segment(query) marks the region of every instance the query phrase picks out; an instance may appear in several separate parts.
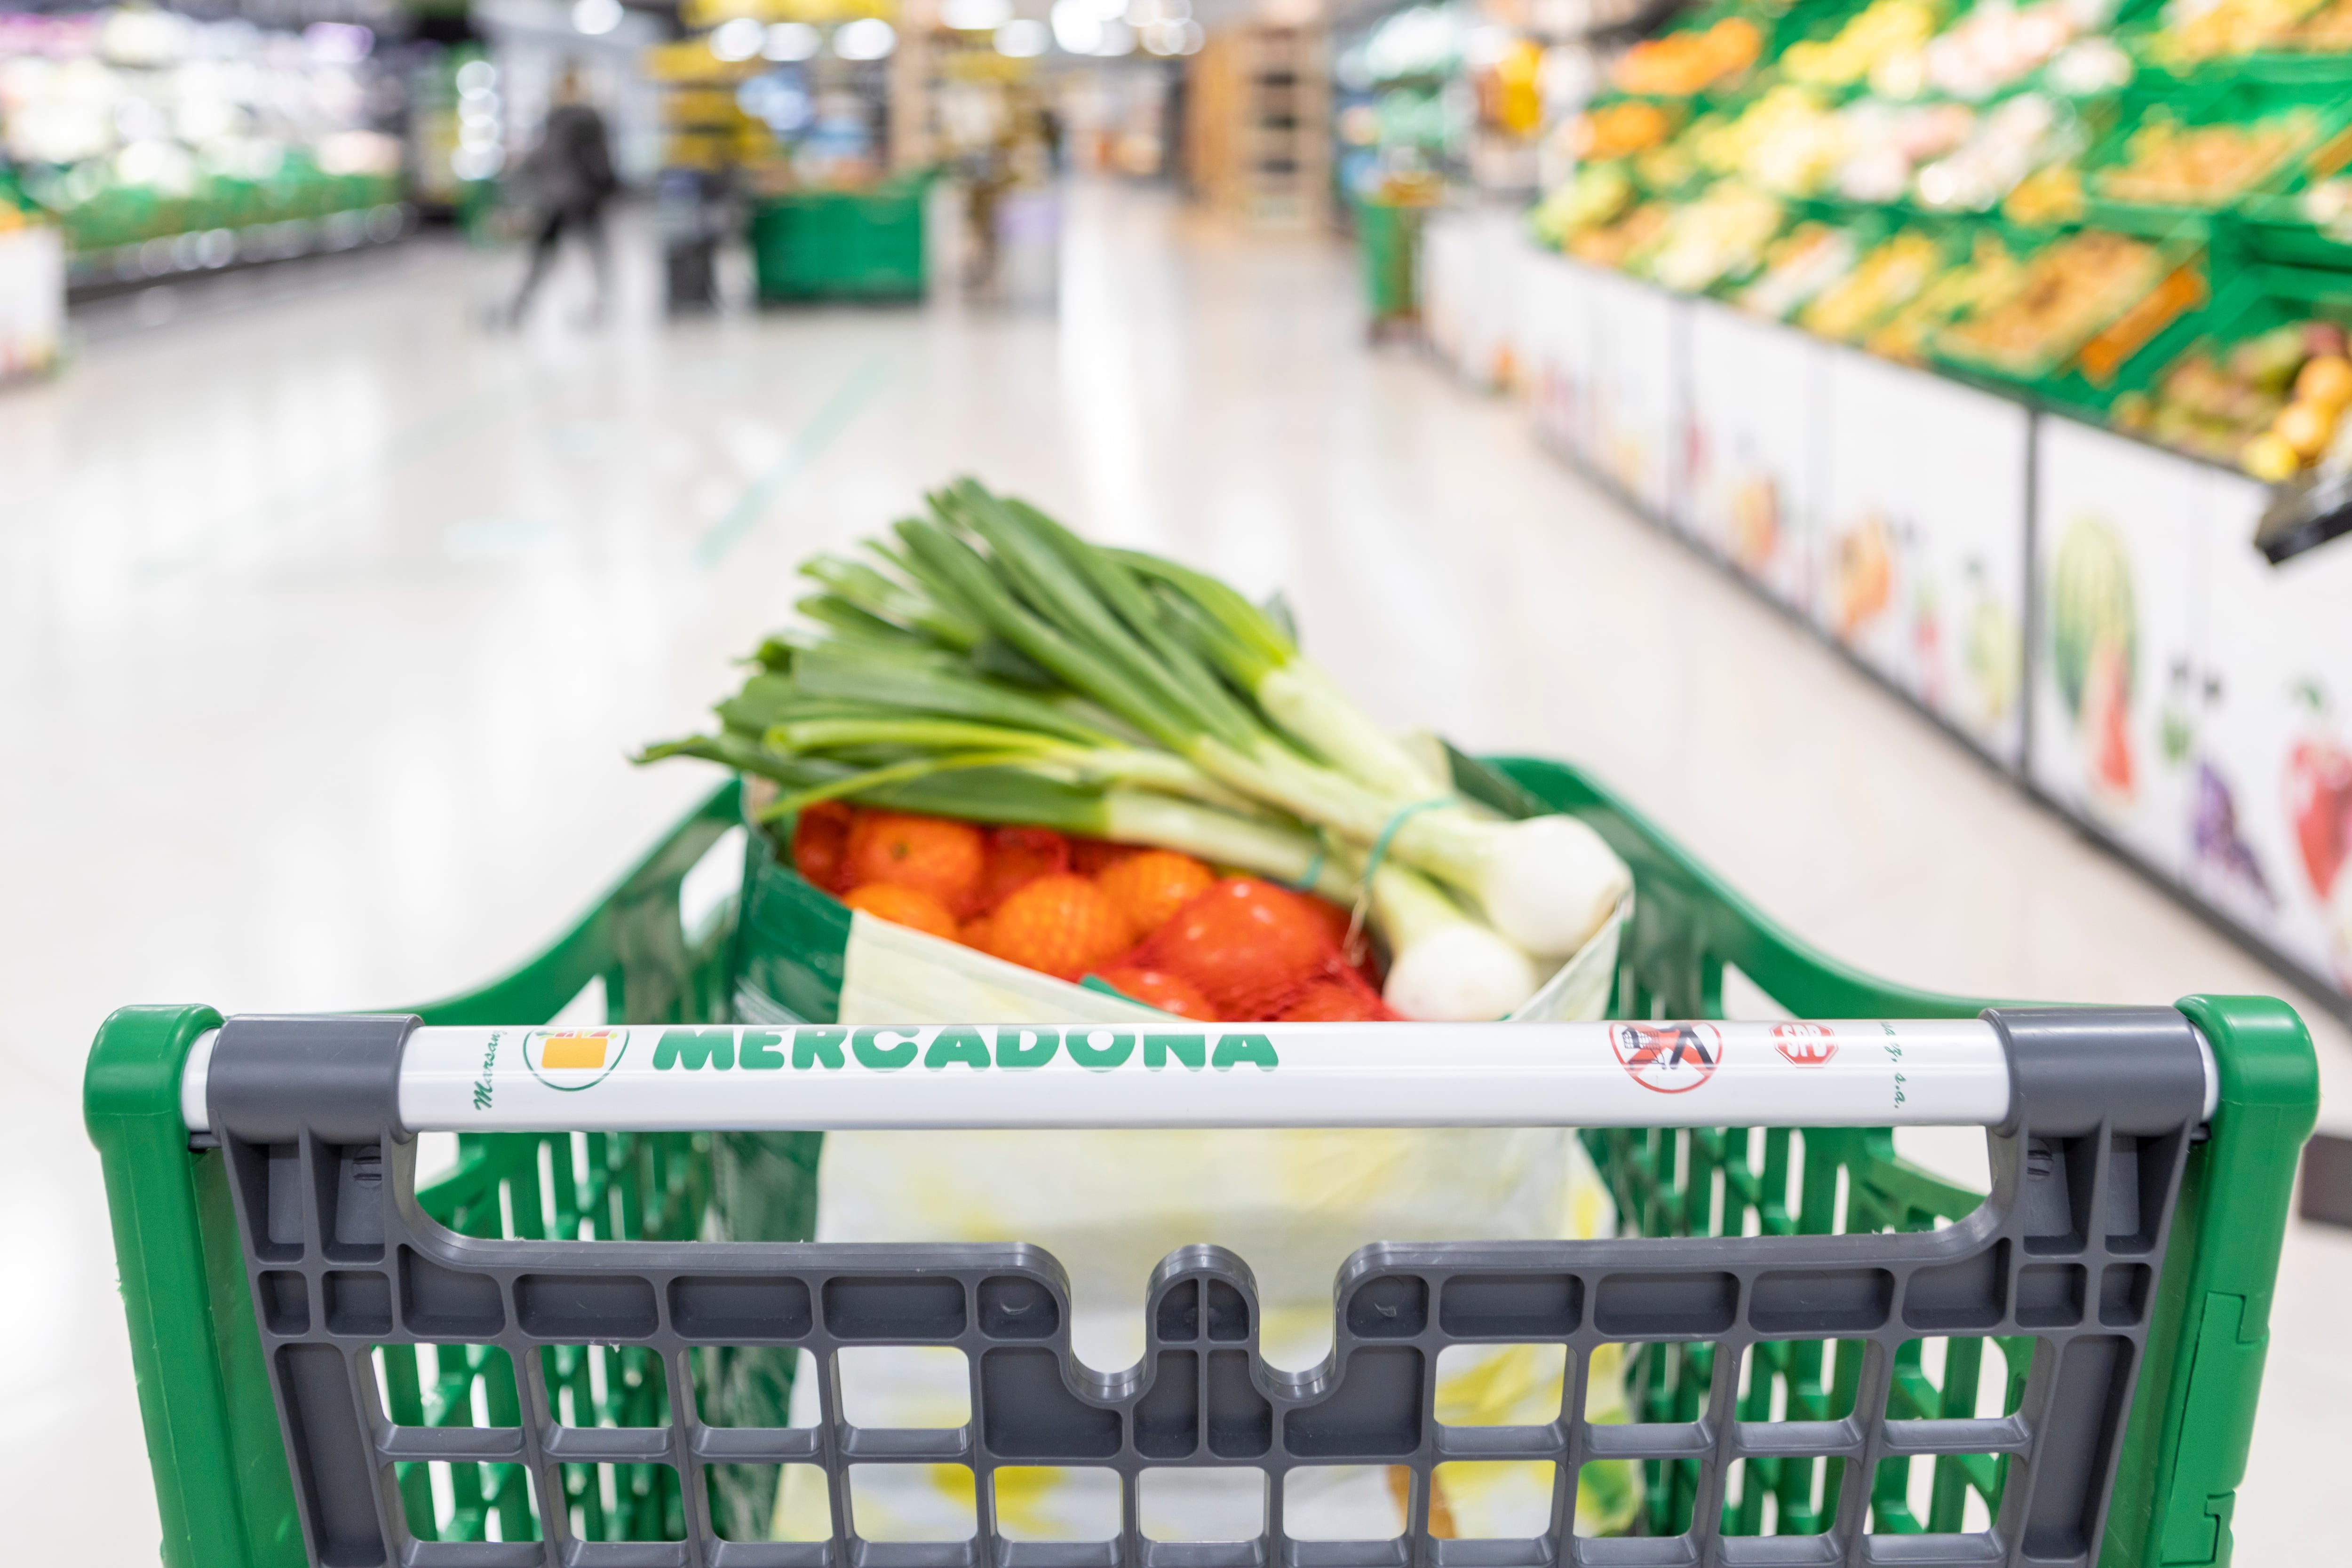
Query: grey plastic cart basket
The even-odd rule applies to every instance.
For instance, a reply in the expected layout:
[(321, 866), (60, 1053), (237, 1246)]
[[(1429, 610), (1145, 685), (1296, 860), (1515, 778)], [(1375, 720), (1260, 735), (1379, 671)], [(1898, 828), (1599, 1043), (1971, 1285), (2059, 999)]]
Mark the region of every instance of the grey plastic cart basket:
[[(2196, 1033), (2179, 1011), (2158, 1009), (1989, 1011), (2010, 1061), (2011, 1113), (1990, 1135), (1993, 1190), (1975, 1214), (1937, 1229), (1891, 1234), (1369, 1246), (1347, 1260), (1335, 1284), (1335, 1348), (1320, 1368), (1286, 1375), (1260, 1359), (1255, 1285), (1244, 1260), (1209, 1245), (1172, 1253), (1150, 1280), (1144, 1358), (1126, 1373), (1101, 1374), (1071, 1354), (1066, 1279), (1054, 1258), (1033, 1247), (478, 1239), (442, 1228), (416, 1207), (414, 1142), (398, 1123), (397, 1072), (414, 1018), (232, 1018), (214, 1045), (206, 1090), (310, 1554), (320, 1564), (542, 1564), (816, 1568), (1542, 1568), (1554, 1564), (2086, 1564), (2095, 1563), (2186, 1156), (2202, 1119), (2209, 1082)], [(565, 1498), (565, 1465), (659, 1466), (677, 1478), (684, 1539), (655, 1542), (580, 1539), (561, 1507), (540, 1509), (541, 1542), (431, 1542), (410, 1535), (394, 1467), (417, 1461), (521, 1466), (537, 1498)], [(1946, 1335), (2025, 1336), (2033, 1347), (2021, 1407), (2000, 1418), (1889, 1419), (1889, 1380), (1906, 1341)], [(373, 1347), (452, 1342), (502, 1350), (516, 1374), (520, 1407), (508, 1426), (396, 1426), (386, 1421)], [(953, 1345), (970, 1364), (970, 1424), (947, 1431), (856, 1427), (842, 1417), (833, 1353), (873, 1345)], [(1433, 1413), (1436, 1360), (1445, 1346), (1503, 1342), (1564, 1344), (1570, 1367), (1558, 1419), (1532, 1427), (1451, 1427)], [(1588, 1353), (1603, 1342), (1717, 1346), (1704, 1413), (1692, 1421), (1598, 1426), (1582, 1419)], [(849, 1466), (958, 1463), (975, 1472), (979, 1531), (961, 1544), (887, 1542), (857, 1537), (845, 1483)], [(1990, 1530), (1944, 1534), (1874, 1533), (1870, 1480), (1883, 1458), (1997, 1455), (2006, 1475)], [(1430, 1471), (1442, 1461), (1547, 1460), (1558, 1467), (1549, 1531), (1528, 1540), (1448, 1540), (1429, 1533)], [(1261, 1538), (1234, 1544), (1156, 1542), (1138, 1524), (1137, 1477), (1151, 1467), (1244, 1467), (1265, 1473), (1268, 1502)], [(1121, 1478), (1122, 1523), (1115, 1540), (1066, 1544), (1006, 1541), (996, 1529), (992, 1480), (1001, 1466), (1103, 1467)], [(697, 1407), (693, 1356), (711, 1345), (811, 1352), (823, 1419), (813, 1427), (707, 1426)], [(1734, 1410), (1745, 1353), (1759, 1342), (1824, 1339), (1866, 1344), (1853, 1414), (1838, 1420), (1742, 1420)], [(666, 1366), (667, 1409), (646, 1427), (570, 1427), (552, 1418), (543, 1350), (588, 1343), (644, 1347)], [(816, 1465), (829, 1479), (834, 1538), (812, 1543), (720, 1540), (703, 1473), (712, 1465)], [(1284, 1480), (1301, 1466), (1403, 1466), (1412, 1478), (1406, 1531), (1390, 1540), (1300, 1542), (1284, 1532)], [(1578, 1468), (1607, 1458), (1697, 1462), (1692, 1527), (1680, 1536), (1592, 1539), (1572, 1533)], [(1721, 1532), (1726, 1476), (1742, 1459), (1816, 1459), (1843, 1470), (1834, 1516), (1819, 1535), (1738, 1536)]]

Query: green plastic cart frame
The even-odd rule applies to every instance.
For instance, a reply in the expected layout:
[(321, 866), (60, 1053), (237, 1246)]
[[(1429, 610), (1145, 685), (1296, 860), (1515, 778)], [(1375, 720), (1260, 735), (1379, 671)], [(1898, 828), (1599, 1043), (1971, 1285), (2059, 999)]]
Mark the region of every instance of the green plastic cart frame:
[[(263, 1568), (305, 1560), (284, 1449), (262, 1360), (227, 1183), (217, 1150), (192, 1146), (181, 1106), (181, 1066), (193, 1042), (221, 1018), (203, 1006), (124, 1009), (105, 1021), (89, 1057), (85, 1085), (87, 1126), (101, 1154), (145, 1432), (163, 1532), (163, 1560), (173, 1568)], [(2301, 1143), (2313, 1128), (2318, 1091), (2309, 1037), (2284, 1004), (2264, 998), (2189, 997), (2177, 1004), (2210, 1042), (2219, 1076), (2218, 1106), (2189, 1159), (2129, 1417), (2101, 1559), (2106, 1568), (2221, 1564), (2230, 1560), (2234, 1492), (2243, 1479), (2267, 1343), (2272, 1293)], [(1591, 821), (1633, 865), (1639, 892), (1622, 950), (1612, 1015), (1618, 1019), (1722, 1017), (1724, 977), (1732, 967), (1799, 1018), (1971, 1017), (1988, 1004), (1885, 984), (1823, 956), (1779, 928), (1624, 804), (1576, 770), (1549, 760), (1505, 759), (1485, 775), (1489, 786)], [(1642, 1235), (1826, 1234), (1837, 1230), (1837, 1188), (1847, 1187), (1843, 1229), (1923, 1229), (1973, 1209), (1981, 1196), (1908, 1166), (1885, 1130), (1803, 1131), (1802, 1198), (1791, 1211), (1791, 1133), (1740, 1130), (1586, 1133), (1587, 1145), (1616, 1195), (1623, 1228)], [(741, 818), (737, 786), (714, 792), (552, 946), (521, 968), (471, 992), (415, 1009), (431, 1025), (548, 1020), (601, 981), (611, 1019), (638, 1022), (717, 1022), (730, 1018), (737, 959), (737, 928), (731, 902), (688, 932), (680, 925), (680, 885)], [(726, 1136), (592, 1134), (588, 1180), (551, 1170), (554, 1235), (575, 1236), (581, 1216), (625, 1210), (620, 1235), (691, 1239), (717, 1189), (757, 1173), (751, 1228), (777, 1239), (807, 1235), (814, 1218), (816, 1134), (772, 1134), (731, 1151)], [(1997, 1503), (1999, 1461), (1955, 1456), (1883, 1466), (1871, 1505), (1882, 1531), (1957, 1529), (1970, 1495)], [(418, 1194), (433, 1218), (471, 1235), (500, 1235), (497, 1180), (540, 1179), (537, 1136), (465, 1135), (453, 1173)], [(1853, 1383), (1832, 1342), (1759, 1345), (1770, 1376), (1755, 1378), (1742, 1417), (1766, 1419), (1778, 1386), (1790, 1419), (1832, 1418)], [(421, 1475), (398, 1479), (420, 1539), (478, 1539), (495, 1514), (513, 1540), (530, 1528), (530, 1498), (467, 1482), (439, 1517)], [(1689, 1420), (1706, 1382), (1708, 1346), (1653, 1347), (1635, 1364), (1632, 1393), (1641, 1419)], [(1923, 1368), (1906, 1352), (1890, 1393), (1890, 1415), (1966, 1415), (1975, 1408), (1981, 1343)], [(1757, 1531), (1769, 1491), (1777, 1502), (1776, 1532), (1794, 1535), (1822, 1529), (1809, 1463), (1751, 1468), (1752, 1481), (1724, 1504), (1745, 1533)], [(387, 1381), (402, 1422), (437, 1419), (440, 1407), (464, 1405), (480, 1371), (482, 1351), (440, 1346), (442, 1387), (419, 1389), (414, 1377)], [(1694, 1460), (1649, 1466), (1645, 1522), (1655, 1532), (1676, 1532), (1688, 1521)], [(740, 1367), (753, 1403), (776, 1409), (790, 1374)], [(1906, 1501), (1907, 1465), (1932, 1466), (1932, 1500), (1920, 1519)], [(593, 1517), (584, 1533), (642, 1540), (625, 1519)], [(621, 1513), (667, 1508), (657, 1491), (623, 1497)], [(609, 1406), (640, 1396), (622, 1378), (603, 1397)], [(550, 1367), (550, 1377), (580, 1379), (580, 1369)]]

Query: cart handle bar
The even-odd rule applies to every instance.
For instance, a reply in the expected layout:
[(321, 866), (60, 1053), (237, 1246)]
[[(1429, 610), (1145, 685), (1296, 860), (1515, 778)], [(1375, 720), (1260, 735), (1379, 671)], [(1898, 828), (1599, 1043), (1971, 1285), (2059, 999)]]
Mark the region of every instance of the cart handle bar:
[[(1811, 1022), (1289, 1023), (1205, 1025), (1181, 1020), (1034, 1026), (407, 1027), (389, 1058), (401, 1127), (415, 1132), (1475, 1126), (1766, 1126), (2004, 1125), (2019, 1113), (2008, 1031), (1989, 1019)], [(211, 1131), (215, 1029), (197, 1037), (184, 1069), (181, 1109), (191, 1132)], [(2197, 1034), (2207, 1120), (2218, 1101), (2218, 1075), (2210, 1045)], [(403, 1019), (319, 1019), (319, 1023), (399, 1030)]]

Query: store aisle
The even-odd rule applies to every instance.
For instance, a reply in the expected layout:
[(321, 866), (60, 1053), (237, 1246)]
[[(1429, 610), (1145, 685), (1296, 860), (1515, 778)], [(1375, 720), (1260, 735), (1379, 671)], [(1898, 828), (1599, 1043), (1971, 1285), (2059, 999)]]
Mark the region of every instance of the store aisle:
[[(79, 1127), (79, 1062), (98, 1019), (126, 1001), (199, 999), (242, 1010), (389, 1005), (457, 988), (534, 948), (711, 780), (690, 766), (631, 769), (626, 749), (691, 724), (731, 679), (728, 661), (787, 612), (795, 559), (878, 527), (926, 486), (969, 470), (1105, 537), (1167, 549), (1293, 601), (1308, 642), (1384, 717), (1477, 747), (1566, 755), (1620, 788), (1774, 915), (1860, 967), (1914, 983), (1987, 995), (2158, 1002), (2194, 989), (2277, 989), (2268, 972), (2018, 793), (1807, 635), (1539, 454), (1513, 407), (1465, 393), (1413, 352), (1364, 348), (1349, 255), (1321, 243), (1244, 241), (1138, 194), (1083, 190), (1073, 203), (1060, 318), (930, 309), (820, 311), (661, 325), (644, 312), (595, 337), (550, 319), (521, 337), (485, 336), (472, 323), (515, 264), (436, 244), (242, 301), (199, 297), (161, 326), (120, 317), (55, 384), (0, 394), (0, 1063), (17, 1111), (0, 1155), (0, 1228), (25, 1278), (0, 1319), (0, 1473), (21, 1498), (11, 1542), (26, 1562), (152, 1563), (155, 1534), (95, 1164)], [(2326, 1313), (2352, 1288), (2352, 1236), (2301, 1227), (2291, 1240), (2253, 1470), (2235, 1512), (2243, 1563), (2323, 1563), (2352, 1366)], [(2307, 1008), (2350, 1126), (2352, 1046)]]

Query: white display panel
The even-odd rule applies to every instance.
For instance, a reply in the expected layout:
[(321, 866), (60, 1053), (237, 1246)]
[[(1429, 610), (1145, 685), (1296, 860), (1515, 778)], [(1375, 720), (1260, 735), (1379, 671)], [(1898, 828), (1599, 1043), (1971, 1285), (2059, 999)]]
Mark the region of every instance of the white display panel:
[(63, 241), (57, 227), (45, 224), (0, 232), (0, 381), (46, 371), (55, 362), (61, 345), (66, 298), (66, 268)]
[(1591, 459), (1591, 305), (1593, 272), (1576, 263), (1546, 252), (1528, 260), (1516, 301), (1521, 323), (1518, 331), (1528, 360), (1526, 377), (1533, 422), (1538, 439), (1556, 451), (1583, 462)]
[(1521, 377), (1523, 310), (1520, 297), (1535, 251), (1517, 213), (1475, 212), (1434, 214), (1424, 228), (1421, 261), (1423, 329), (1431, 348), (1470, 384), (1482, 390), (1498, 390), (1516, 384)]
[(2152, 868), (2176, 878), (2184, 872), (2197, 764), (2181, 740), (2199, 701), (2194, 610), (2208, 470), (2200, 464), (2064, 419), (2046, 416), (2041, 426), (2036, 486), (2036, 586), (2040, 643), (2035, 657), (2032, 779), (2044, 792), (2118, 840)]
[(1812, 614), (1828, 632), (1995, 758), (2013, 768), (2021, 760), (2025, 517), (2031, 417), (2022, 406), (1931, 375), (1839, 349), (1828, 349), (1822, 391), (1823, 448), (1813, 571)]
[(2255, 523), (2268, 497), (2262, 486), (2221, 470), (2202, 471), (2196, 558), (2204, 608), (2200, 708), (2190, 737), (2185, 880), (2198, 894), (2341, 988), (2352, 988), (2352, 539), (2338, 539), (2273, 568), (2251, 544)]
[(1674, 516), (1673, 476), (1680, 465), (1675, 450), (1682, 429), (1682, 320), (1687, 304), (1663, 291), (1609, 272), (1589, 272), (1591, 288), (1591, 324), (1592, 349), (1588, 461), (1654, 516)]
[(1685, 470), (1677, 489), (1685, 528), (1771, 596), (1800, 611), (1811, 608), (1813, 517), (1819, 483), (1820, 383), (1828, 354), (1819, 340), (1710, 301), (1694, 300), (1689, 307), (1687, 396), (1680, 453)]
[(1441, 213), (1431, 215), (1422, 230), (1418, 260), (1419, 305), (1424, 338), (1432, 350), (1458, 371), (1465, 368), (1465, 353), (1476, 292), (1476, 224), (1473, 214)]

